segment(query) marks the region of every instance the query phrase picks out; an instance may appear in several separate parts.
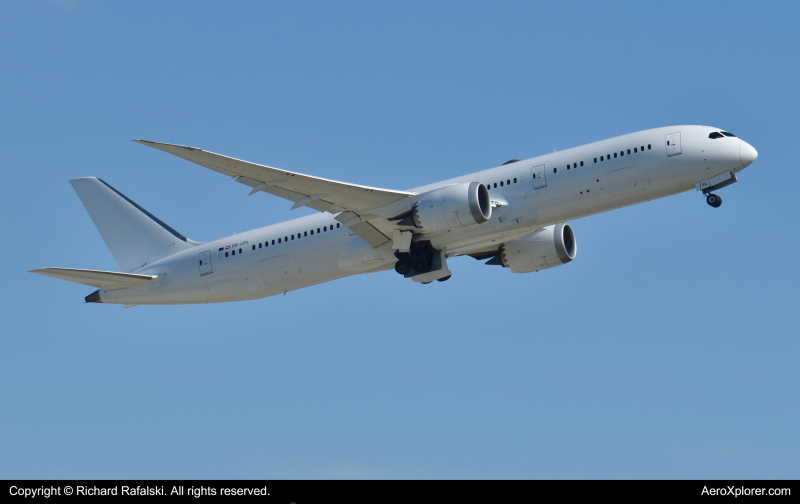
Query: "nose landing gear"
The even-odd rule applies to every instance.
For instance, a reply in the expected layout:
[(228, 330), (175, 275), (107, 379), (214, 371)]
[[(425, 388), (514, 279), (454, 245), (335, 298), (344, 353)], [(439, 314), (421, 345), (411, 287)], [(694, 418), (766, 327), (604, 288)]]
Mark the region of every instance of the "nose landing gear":
[(708, 194), (707, 197), (707, 203), (712, 207), (717, 208), (721, 206), (722, 202), (722, 201), (721, 197), (715, 194)]

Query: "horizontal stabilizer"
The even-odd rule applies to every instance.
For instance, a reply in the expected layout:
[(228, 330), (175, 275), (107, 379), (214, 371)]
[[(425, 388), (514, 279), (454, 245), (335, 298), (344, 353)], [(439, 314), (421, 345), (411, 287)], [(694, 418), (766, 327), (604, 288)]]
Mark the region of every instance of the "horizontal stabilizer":
[(155, 283), (163, 279), (167, 275), (145, 275), (115, 272), (91, 270), (60, 268), (39, 268), (30, 272), (92, 286), (107, 290), (111, 290), (135, 287), (139, 287)]

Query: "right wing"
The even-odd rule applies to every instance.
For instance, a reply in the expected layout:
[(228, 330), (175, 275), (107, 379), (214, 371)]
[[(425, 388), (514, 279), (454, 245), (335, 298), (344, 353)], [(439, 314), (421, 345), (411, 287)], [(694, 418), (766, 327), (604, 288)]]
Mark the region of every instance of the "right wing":
[(39, 268), (30, 272), (92, 286), (108, 290), (112, 290), (133, 287), (138, 287), (158, 282), (163, 279), (166, 275), (143, 275), (127, 273), (77, 269), (59, 268)]

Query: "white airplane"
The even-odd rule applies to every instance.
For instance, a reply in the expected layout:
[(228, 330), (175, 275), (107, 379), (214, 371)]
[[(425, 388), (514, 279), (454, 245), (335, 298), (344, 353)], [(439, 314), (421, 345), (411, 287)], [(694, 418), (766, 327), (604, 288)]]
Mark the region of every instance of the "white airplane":
[(97, 177), (70, 180), (122, 272), (43, 267), (32, 272), (97, 287), (85, 302), (119, 304), (126, 306), (208, 303), (262, 298), (353, 275), (392, 269), (413, 281), (425, 284), (450, 279), (449, 258), (465, 255), (524, 274), (566, 264), (576, 257), (576, 235), (566, 221), (696, 189), (706, 195), (707, 203), (717, 209), (722, 199), (712, 192), (737, 181), (737, 173), (756, 161), (757, 150), (731, 133), (708, 126), (676, 126), (646, 130), (524, 160), (513, 159), (497, 167), (406, 191), (380, 189), (328, 180), (243, 161), (191, 147), (140, 140), (134, 141), (175, 155), (231, 177), (252, 189), (250, 193), (264, 192), (293, 201), (292, 209), (306, 206), (322, 212), (206, 243), (190, 240)]

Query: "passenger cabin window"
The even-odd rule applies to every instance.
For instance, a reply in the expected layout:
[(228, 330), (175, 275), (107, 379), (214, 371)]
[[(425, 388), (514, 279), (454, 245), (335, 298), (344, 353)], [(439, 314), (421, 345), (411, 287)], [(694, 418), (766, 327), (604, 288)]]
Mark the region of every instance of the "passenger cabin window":
[(278, 241), (278, 243), (281, 243), (281, 238), (279, 238)]
[(554, 167), (553, 170), (554, 173), (557, 173), (557, 168)]
[(604, 161), (604, 156), (601, 156), (600, 159), (601, 162)]
[(614, 158), (617, 158), (617, 154), (615, 151), (614, 156)]
[(637, 152), (637, 148), (635, 146), (634, 151), (635, 154)]
[(649, 149), (647, 150), (651, 150), (651, 144), (648, 144), (647, 148)]
[(255, 250), (256, 248), (255, 244), (252, 245), (252, 250)]
[(596, 162), (597, 164), (598, 160), (595, 156), (594, 161), (595, 164)]
[(232, 251), (232, 255), (235, 255), (236, 253), (235, 249), (233, 250)]
[(239, 251), (240, 255), (242, 253), (242, 249), (240, 247)]
[(258, 246), (260, 248), (262, 248), (262, 244), (260, 242)]
[(645, 149), (644, 146), (641, 146), (640, 149), (642, 151), (646, 150)]
[(629, 149), (628, 148), (627, 152), (630, 156), (631, 153), (631, 150)]
[(517, 182), (517, 178), (514, 178), (513, 181), (516, 185)]
[(726, 136), (729, 137), (735, 137), (737, 136), (729, 132), (722, 131), (721, 133)]
[(226, 258), (227, 256), (228, 258), (229, 254), (226, 250), (225, 255)]

